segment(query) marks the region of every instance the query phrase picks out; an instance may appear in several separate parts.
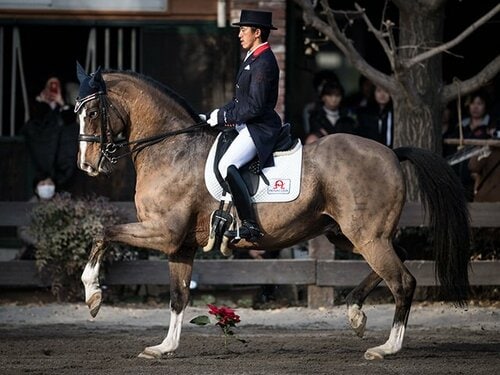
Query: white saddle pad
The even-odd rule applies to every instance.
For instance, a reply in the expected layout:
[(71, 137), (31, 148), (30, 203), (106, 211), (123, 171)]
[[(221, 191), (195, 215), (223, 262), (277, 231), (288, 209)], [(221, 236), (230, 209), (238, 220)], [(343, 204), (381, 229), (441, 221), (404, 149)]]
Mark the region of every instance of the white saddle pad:
[[(265, 184), (264, 180), (260, 176), (258, 190), (251, 200), (256, 203), (263, 202), (287, 202), (295, 200), (298, 196), (300, 192), (301, 173), (302, 165), (302, 143), (298, 141), (294, 148), (288, 151), (274, 152), (274, 158), (275, 166), (263, 169), (263, 173), (269, 181), (269, 186)], [(214, 171), (214, 161), (216, 148), (220, 133), (211, 148), (205, 167), (205, 183), (207, 188), (210, 193), (216, 200), (220, 201), (222, 196), (223, 190), (216, 177)]]

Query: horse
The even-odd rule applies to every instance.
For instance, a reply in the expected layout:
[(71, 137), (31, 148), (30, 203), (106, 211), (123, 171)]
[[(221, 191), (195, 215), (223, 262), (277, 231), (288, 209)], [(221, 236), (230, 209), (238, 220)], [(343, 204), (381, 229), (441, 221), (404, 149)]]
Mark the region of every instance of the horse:
[[(408, 160), (415, 168), (422, 200), (434, 240), (436, 272), (445, 299), (460, 305), (467, 304), (470, 218), (462, 187), (454, 172), (438, 154), (427, 150), (411, 147), (392, 149), (369, 139), (347, 134), (334, 134), (303, 147), (300, 195), (291, 202), (255, 204), (256, 216), (265, 235), (252, 244), (244, 240), (228, 244), (231, 249), (255, 249), (278, 250), (323, 234), (336, 246), (362, 255), (373, 271), (346, 297), (347, 313), (351, 328), (362, 337), (366, 323), (366, 316), (362, 310), (363, 303), (370, 292), (383, 280), (394, 296), (395, 310), (389, 338), (381, 345), (367, 349), (364, 356), (368, 360), (381, 359), (401, 350), (416, 283), (415, 278), (404, 265), (405, 251), (392, 243), (406, 198), (405, 176), (401, 163)], [(179, 346), (183, 318), (189, 299), (189, 288), (196, 250), (206, 245), (209, 239), (210, 215), (219, 205), (204, 185), (204, 165), (210, 149), (220, 130), (209, 127), (185, 99), (164, 85), (144, 75), (128, 71), (98, 69), (89, 75), (77, 64), (80, 92), (75, 108), (80, 124), (78, 167), (91, 176), (111, 173), (117, 157), (131, 155), (136, 173), (135, 203), (138, 222), (105, 227), (101, 235), (94, 239), (87, 263), (81, 277), (85, 290), (85, 300), (93, 318), (98, 313), (103, 298), (98, 276), (103, 253), (110, 242), (119, 242), (142, 248), (157, 250), (167, 254), (170, 274), (170, 322), (167, 335), (160, 344), (147, 347), (138, 355), (144, 358), (157, 358), (174, 352)], [(122, 146), (125, 151), (116, 153)]]

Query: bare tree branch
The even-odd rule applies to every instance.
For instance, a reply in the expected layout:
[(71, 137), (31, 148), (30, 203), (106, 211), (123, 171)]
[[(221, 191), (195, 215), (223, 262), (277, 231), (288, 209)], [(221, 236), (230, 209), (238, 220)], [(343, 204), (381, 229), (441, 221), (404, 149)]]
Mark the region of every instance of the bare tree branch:
[[(311, 26), (322, 33), (338, 47), (354, 67), (376, 84), (386, 88), (389, 92), (393, 92), (397, 89), (397, 84), (394, 78), (374, 68), (360, 55), (351, 42), (340, 30), (333, 16), (330, 20), (331, 25), (320, 18), (316, 13), (310, 0), (293, 0), (303, 9), (303, 17), (305, 24)], [(323, 0), (321, 2), (323, 7), (326, 11), (330, 9), (327, 2)]]
[(387, 56), (391, 66), (392, 70), (395, 70), (396, 63), (395, 62), (395, 49), (391, 48), (384, 39), (385, 35), (374, 27), (371, 21), (367, 16), (364, 9), (360, 7), (356, 2), (355, 6), (357, 10), (362, 12), (363, 19), (367, 25), (370, 32), (372, 32), (381, 45), (384, 51)]
[(471, 78), (464, 81), (454, 82), (448, 85), (444, 86), (441, 96), (441, 101), (445, 104), (452, 100), (456, 99), (460, 95), (466, 95), (483, 86), (496, 76), (500, 70), (500, 55), (499, 55), (484, 67), (481, 71)]
[(500, 11), (500, 4), (497, 4), (494, 8), (478, 20), (472, 24), (459, 35), (454, 39), (448, 42), (437, 47), (431, 49), (423, 53), (418, 55), (411, 59), (406, 61), (404, 64), (406, 68), (409, 68), (440, 53), (445, 51), (457, 45)]

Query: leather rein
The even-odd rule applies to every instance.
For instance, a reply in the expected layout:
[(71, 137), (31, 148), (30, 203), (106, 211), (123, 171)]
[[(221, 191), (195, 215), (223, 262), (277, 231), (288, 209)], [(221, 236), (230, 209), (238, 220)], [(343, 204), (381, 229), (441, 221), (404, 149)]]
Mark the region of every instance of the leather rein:
[[(99, 168), (104, 158), (112, 164), (116, 164), (118, 160), (126, 156), (135, 154), (145, 148), (160, 142), (166, 138), (181, 134), (196, 132), (208, 125), (205, 121), (201, 121), (184, 129), (175, 130), (144, 138), (133, 141), (129, 141), (122, 137), (117, 137), (113, 134), (109, 121), (109, 108), (113, 108), (125, 126), (125, 120), (111, 103), (105, 91), (100, 91), (92, 94), (81, 99), (77, 98), (74, 112), (78, 114), (85, 103), (95, 99), (99, 100), (99, 109), (101, 121), (100, 123), (101, 131), (100, 135), (80, 134), (78, 138), (79, 142), (100, 143), (100, 158), (98, 164)], [(132, 146), (128, 151), (114, 156), (118, 149), (128, 146)]]

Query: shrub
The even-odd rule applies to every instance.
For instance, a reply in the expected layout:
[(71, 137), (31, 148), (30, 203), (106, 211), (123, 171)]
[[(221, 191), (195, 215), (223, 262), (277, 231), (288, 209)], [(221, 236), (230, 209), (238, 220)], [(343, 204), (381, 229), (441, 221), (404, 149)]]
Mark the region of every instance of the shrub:
[[(36, 251), (35, 256), (37, 268), (43, 277), (49, 278), (52, 292), (60, 300), (68, 299), (70, 300), (80, 296), (82, 289), (80, 277), (87, 262), (93, 240), (96, 236), (101, 235), (104, 225), (111, 225), (125, 222), (125, 216), (104, 198), (100, 197), (72, 199), (70, 195), (65, 193), (55, 196), (52, 200), (38, 204), (32, 211), (30, 217), (31, 221), (29, 229), (35, 240)], [(104, 263), (108, 262), (114, 259), (135, 258), (135, 253), (130, 248), (113, 244), (109, 246), (105, 253)]]

